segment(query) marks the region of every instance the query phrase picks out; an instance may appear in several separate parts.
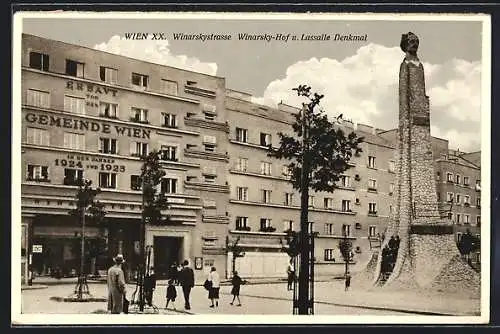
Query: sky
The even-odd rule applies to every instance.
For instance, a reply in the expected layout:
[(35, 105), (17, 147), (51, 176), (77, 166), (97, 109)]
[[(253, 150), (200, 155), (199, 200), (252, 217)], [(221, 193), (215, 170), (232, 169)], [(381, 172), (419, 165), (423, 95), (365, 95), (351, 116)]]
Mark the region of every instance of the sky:
[[(347, 17), (342, 20), (320, 17), (314, 20), (294, 19), (290, 20), (268, 19), (213, 19), (201, 17), (196, 19), (170, 18), (155, 19), (142, 17), (138, 18), (31, 18), (23, 20), (23, 32), (30, 34), (162, 64), (224, 77), (228, 88), (253, 94), (255, 102), (275, 106), (278, 102), (299, 106), (302, 102), (291, 89), (301, 84), (308, 84), (314, 91), (325, 95), (320, 106), (333, 118), (342, 113), (346, 119), (384, 129), (396, 128), (398, 120), (398, 70), (404, 55), (399, 46), (401, 34), (411, 31), (421, 39), (418, 55), (424, 65), (427, 91), (431, 106), (431, 135), (449, 140), (450, 148), (468, 152), (481, 150), (481, 108), (482, 24), (477, 21), (438, 21), (352, 20)], [(298, 41), (246, 41), (238, 40), (238, 33), (297, 35)], [(208, 41), (174, 40), (174, 33), (195, 34), (199, 33), (231, 35), (231, 40)], [(163, 33), (166, 40), (127, 40), (124, 35), (131, 32)], [(330, 41), (300, 41), (301, 34), (330, 34)], [(366, 41), (333, 41), (335, 34), (366, 36)]]

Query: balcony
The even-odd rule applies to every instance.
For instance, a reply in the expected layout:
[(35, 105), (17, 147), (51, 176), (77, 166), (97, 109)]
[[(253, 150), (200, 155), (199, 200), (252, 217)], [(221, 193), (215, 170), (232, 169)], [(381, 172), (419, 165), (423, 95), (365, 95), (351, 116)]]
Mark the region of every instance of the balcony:
[(236, 231), (251, 231), (251, 228), (248, 226), (237, 226), (236, 229)]
[(276, 231), (276, 228), (272, 226), (267, 226), (269, 227), (261, 227), (259, 231), (262, 232), (271, 232), (271, 233)]
[(51, 181), (50, 179), (42, 177), (38, 178), (33, 177), (29, 177), (25, 180), (35, 182), (50, 183)]
[(368, 187), (368, 192), (372, 192), (376, 193), (377, 192), (377, 188), (373, 187)]

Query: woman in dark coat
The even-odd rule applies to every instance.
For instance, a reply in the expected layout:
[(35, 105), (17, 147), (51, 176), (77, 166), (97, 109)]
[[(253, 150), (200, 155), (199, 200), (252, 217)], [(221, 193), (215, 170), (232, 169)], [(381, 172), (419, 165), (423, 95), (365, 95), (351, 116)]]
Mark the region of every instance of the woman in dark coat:
[(231, 292), (232, 296), (233, 294), (233, 299), (230, 305), (233, 305), (236, 298), (238, 299), (238, 303), (237, 306), (242, 306), (241, 303), (239, 296), (240, 292), (240, 287), (243, 283), (243, 282), (240, 276), (238, 274), (236, 270), (234, 273), (233, 271), (233, 276), (231, 281), (233, 286)]

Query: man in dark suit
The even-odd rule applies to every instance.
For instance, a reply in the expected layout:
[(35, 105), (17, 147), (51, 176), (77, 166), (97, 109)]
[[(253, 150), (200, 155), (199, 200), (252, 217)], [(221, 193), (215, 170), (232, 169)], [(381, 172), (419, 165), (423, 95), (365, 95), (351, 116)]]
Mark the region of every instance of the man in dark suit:
[(181, 272), (180, 270), (178, 278), (182, 287), (185, 303), (185, 308), (186, 310), (190, 310), (190, 299), (189, 301), (191, 289), (194, 287), (194, 272), (189, 266), (189, 262), (186, 260), (183, 261)]

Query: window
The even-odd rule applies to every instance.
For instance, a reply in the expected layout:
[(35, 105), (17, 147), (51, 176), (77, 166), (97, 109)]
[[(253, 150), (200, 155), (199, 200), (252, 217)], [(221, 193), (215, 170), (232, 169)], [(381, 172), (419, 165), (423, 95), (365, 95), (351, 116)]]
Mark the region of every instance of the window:
[(236, 230), (242, 230), (247, 228), (248, 221), (248, 217), (245, 217), (240, 216), (236, 217)]
[(291, 220), (284, 220), (283, 223), (283, 230), (284, 232), (289, 231), (293, 231), (293, 221)]
[(217, 241), (216, 237), (205, 237), (204, 240), (204, 246), (216, 246), (217, 242)]
[(117, 154), (117, 141), (116, 139), (104, 138), (100, 138), (99, 143), (99, 152), (102, 153)]
[(248, 188), (246, 187), (237, 187), (237, 199), (243, 201), (247, 201), (248, 199)]
[(457, 235), (457, 243), (460, 243), (462, 237), (462, 233), (461, 232), (457, 232), (456, 237)]
[(107, 188), (116, 189), (116, 184), (117, 174), (113, 173), (101, 173), (103, 172), (99, 173), (99, 187), (103, 188)]
[(178, 160), (176, 155), (177, 151), (177, 147), (176, 146), (168, 145), (162, 145), (161, 147), (160, 156), (161, 160), (172, 161), (176, 161)]
[(100, 102), (100, 116), (111, 118), (118, 118), (118, 105), (116, 104), (104, 102)]
[(335, 261), (334, 254), (334, 249), (324, 249), (324, 260), (327, 261)]
[(27, 144), (31, 144), (43, 146), (49, 146), (50, 144), (50, 136), (49, 131), (41, 129), (28, 127), (27, 128), (26, 140)]
[(465, 176), (463, 178), (463, 185), (468, 186), (470, 185), (470, 181), (469, 177)]
[(481, 222), (481, 217), (482, 216), (478, 215), (476, 217), (476, 224), (479, 226)]
[(65, 73), (68, 75), (78, 77), (84, 77), (84, 63), (77, 62), (72, 60), (66, 59), (66, 68)]
[(309, 195), (308, 202), (308, 206), (310, 207), (314, 207), (315, 205), (315, 197), (313, 195)]
[(441, 177), (440, 172), (437, 172), (436, 179), (438, 181), (442, 180), (441, 179)]
[(478, 179), (476, 179), (476, 183), (475, 187), (476, 191), (480, 191), (481, 189), (481, 181)]
[(261, 162), (260, 171), (261, 174), (264, 175), (271, 175), (271, 163), (267, 162)]
[(84, 179), (83, 178), (83, 170), (66, 168), (64, 170), (64, 179), (63, 181), (64, 185), (68, 185), (75, 186), (79, 184), (80, 180)]
[(117, 81), (117, 72), (119, 72), (115, 69), (102, 66), (100, 66), (100, 77), (101, 81), (112, 84), (115, 84)]
[(267, 145), (271, 144), (271, 135), (266, 133), (260, 133), (260, 145), (263, 146), (269, 146)]
[(369, 231), (368, 229), (369, 235), (369, 237), (375, 237), (376, 235), (376, 226), (369, 226)]
[(455, 199), (456, 197), (456, 204), (460, 204), (461, 202), (461, 195), (460, 194), (456, 194)]
[(30, 68), (32, 68), (44, 71), (49, 71), (49, 55), (36, 52), (30, 52), (29, 63)]
[(377, 181), (373, 179), (369, 179), (368, 182), (368, 190), (375, 191), (377, 190)]
[(210, 112), (206, 112), (205, 110), (204, 115), (205, 120), (210, 121), (215, 121), (216, 119), (216, 114)]
[(349, 200), (342, 200), (342, 211), (345, 212), (351, 212), (351, 201)]
[(350, 236), (351, 234), (351, 226), (347, 224), (344, 224), (342, 227), (342, 232), (343, 234), (341, 235), (346, 236)]
[(161, 193), (166, 194), (173, 194), (177, 193), (177, 179), (173, 178), (163, 178), (161, 181)]
[(271, 201), (271, 190), (268, 190), (264, 189), (261, 191), (262, 197), (261, 196), (262, 203), (270, 203)]
[(459, 224), (461, 223), (461, 215), (457, 213), (456, 216), (456, 223)]
[(242, 172), (246, 172), (248, 167), (248, 160), (247, 158), (243, 158), (239, 157), (237, 161), (236, 168), (237, 170)]
[(210, 199), (204, 199), (203, 202), (203, 208), (214, 209), (217, 207), (216, 202), (216, 200)]
[(438, 202), (441, 201), (441, 196), (439, 192), (436, 193), (437, 197), (437, 200)]
[(171, 128), (178, 128), (177, 117), (175, 114), (166, 113), (162, 113), (163, 119), (164, 122), (162, 126), (164, 127)]
[(449, 220), (453, 220), (453, 213), (449, 212), (447, 215), (447, 217)]
[(481, 199), (480, 197), (476, 197), (476, 207), (479, 208), (480, 208), (481, 204)]
[(207, 183), (215, 183), (216, 177), (215, 175), (204, 175), (204, 182)]
[(205, 151), (210, 152), (215, 152), (216, 146), (216, 137), (214, 136), (204, 136), (203, 138), (203, 142), (205, 150)]
[(389, 213), (392, 214), (393, 214), (393, 206), (391, 205), (389, 205)]
[(369, 209), (368, 213), (371, 214), (376, 214), (377, 212), (377, 210), (376, 203), (372, 203), (374, 202), (370, 203), (369, 204)]
[(287, 206), (292, 206), (293, 204), (293, 193), (285, 193), (285, 203), (283, 203)]
[(148, 153), (148, 143), (138, 142), (131, 142), (130, 145), (130, 154), (133, 156), (139, 157), (146, 156)]
[(28, 181), (48, 181), (48, 166), (45, 166), (28, 164), (27, 173), (28, 173), (27, 178)]
[(49, 92), (32, 89), (28, 89), (27, 92), (27, 96), (26, 101), (27, 105), (45, 108), (50, 108), (50, 94)]
[(341, 183), (343, 187), (351, 187), (351, 178), (348, 176), (343, 175), (342, 177), (341, 175)]
[(469, 206), (470, 206), (470, 196), (468, 195), (464, 195), (464, 205)]
[(178, 93), (178, 86), (177, 82), (163, 79), (161, 81), (161, 91), (166, 94), (171, 95), (177, 95)]
[(468, 214), (464, 214), (464, 224), (470, 224), (470, 215)]
[(64, 148), (75, 149), (81, 150), (85, 150), (85, 137), (83, 134), (79, 134), (66, 132), (64, 133), (64, 137), (63, 144)]
[(453, 174), (451, 173), (447, 173), (447, 182), (453, 182)]
[(265, 218), (261, 218), (260, 221), (260, 228), (261, 230), (265, 230), (270, 228), (272, 227), (271, 220), (272, 219)]
[(392, 195), (394, 192), (394, 187), (395, 187), (394, 183), (390, 183), (389, 188), (389, 195)]
[(85, 114), (85, 99), (83, 98), (65, 95), (64, 98), (64, 110), (68, 112), (79, 114)]
[(457, 174), (456, 176), (455, 174), (455, 182), (456, 184), (460, 184), (461, 178), (461, 176)]
[(453, 202), (454, 198), (454, 193), (450, 192), (447, 192), (447, 202)]
[(368, 156), (368, 167), (371, 168), (375, 168), (375, 157), (372, 156)]
[(149, 110), (140, 108), (132, 107), (131, 110), (131, 121), (143, 123), (148, 123), (148, 111)]
[(141, 74), (136, 73), (132, 73), (131, 82), (133, 86), (140, 89), (144, 89), (148, 87), (148, 76)]
[(248, 139), (248, 130), (246, 129), (240, 128), (236, 128), (236, 140), (240, 142), (244, 142), (246, 143)]
[(333, 198), (324, 198), (324, 208), (327, 209), (333, 209)]
[(393, 173), (394, 171), (395, 173), (395, 161), (391, 160), (389, 162), (389, 166), (388, 171)]
[(286, 178), (290, 178), (292, 175), (292, 169), (290, 169), (290, 167), (286, 165), (282, 166), (282, 175)]
[(139, 175), (131, 175), (131, 189), (137, 191), (142, 189), (142, 181)]
[(333, 235), (334, 233), (334, 224), (332, 223), (325, 223), (324, 226), (324, 234), (329, 235)]

